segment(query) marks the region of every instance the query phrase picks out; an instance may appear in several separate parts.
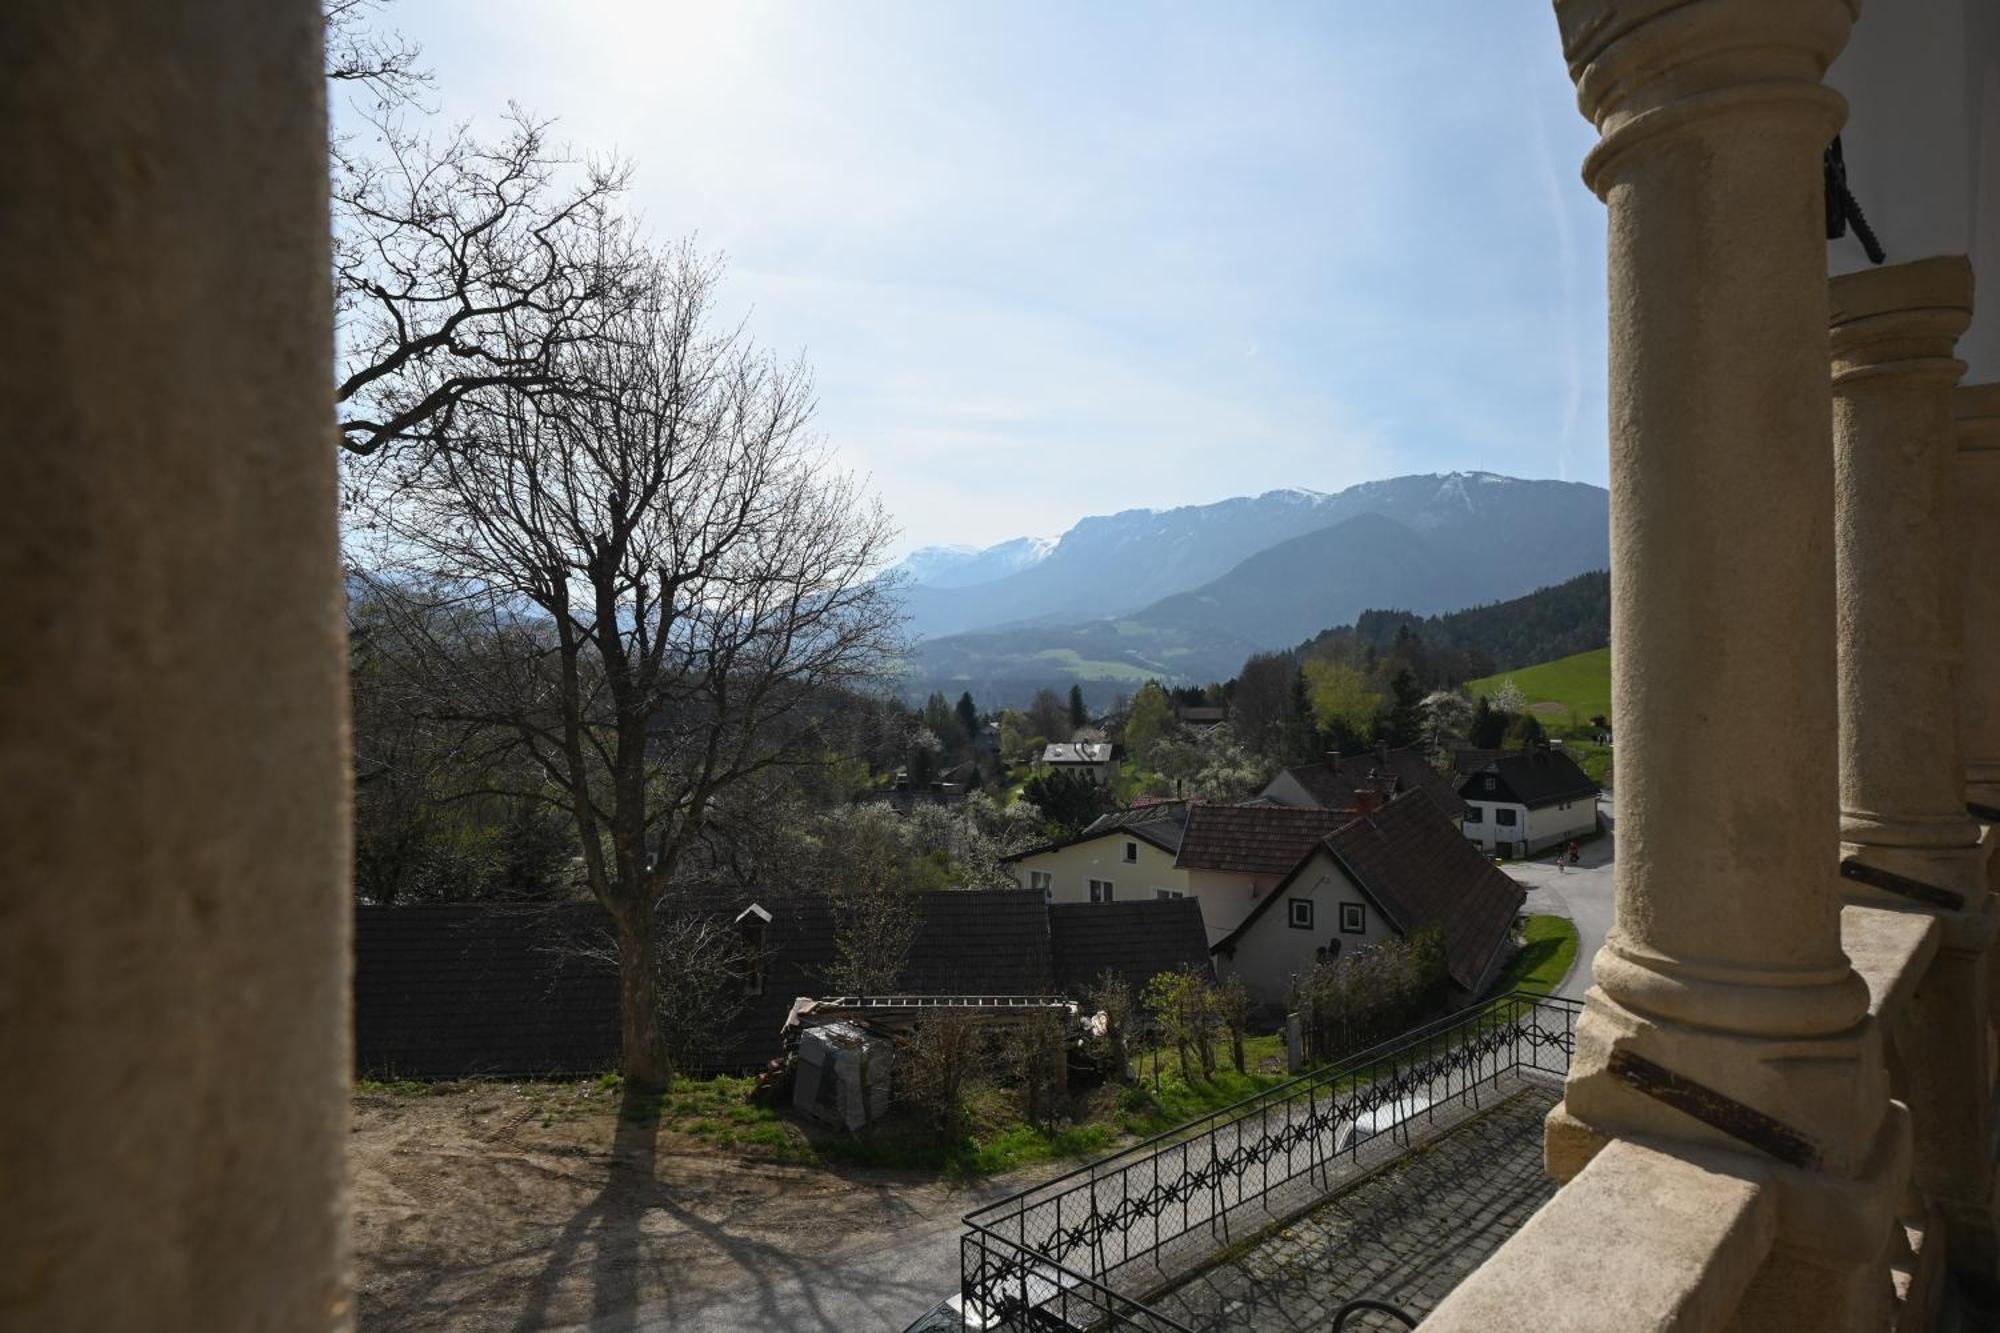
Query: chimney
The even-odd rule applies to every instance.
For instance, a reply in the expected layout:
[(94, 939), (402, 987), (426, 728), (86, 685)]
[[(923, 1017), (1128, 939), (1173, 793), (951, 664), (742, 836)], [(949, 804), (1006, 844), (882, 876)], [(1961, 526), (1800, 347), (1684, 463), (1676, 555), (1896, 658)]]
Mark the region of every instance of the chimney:
[(1381, 801), (1380, 793), (1372, 788), (1364, 787), (1353, 791), (1354, 808), (1357, 815), (1364, 818), (1371, 817), (1379, 809)]
[(1377, 763), (1386, 768), (1388, 762), (1389, 748), (1386, 741), (1377, 741), (1375, 749)]

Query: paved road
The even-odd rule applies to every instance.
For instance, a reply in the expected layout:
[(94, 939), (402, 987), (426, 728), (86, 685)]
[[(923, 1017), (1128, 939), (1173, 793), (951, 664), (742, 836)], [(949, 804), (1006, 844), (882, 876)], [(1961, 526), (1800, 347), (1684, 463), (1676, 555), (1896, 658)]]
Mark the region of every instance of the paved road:
[(1529, 889), (1524, 910), (1531, 914), (1555, 914), (1568, 917), (1577, 925), (1579, 940), (1577, 963), (1557, 993), (1580, 1000), (1590, 985), (1590, 966), (1612, 923), (1614, 895), (1613, 882), (1614, 836), (1608, 834), (1582, 848), (1581, 865), (1561, 870), (1549, 860), (1507, 863), (1502, 869)]

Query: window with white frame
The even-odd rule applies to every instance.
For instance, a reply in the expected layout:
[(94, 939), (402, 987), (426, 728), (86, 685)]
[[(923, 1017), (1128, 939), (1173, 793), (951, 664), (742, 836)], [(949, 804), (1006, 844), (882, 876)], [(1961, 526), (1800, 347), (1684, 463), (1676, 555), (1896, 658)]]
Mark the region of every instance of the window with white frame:
[(1475, 824), (1483, 822), (1483, 811), (1481, 807), (1474, 805), (1468, 805), (1464, 817), (1464, 823)]
[(1364, 906), (1360, 903), (1347, 902), (1340, 904), (1340, 915), (1339, 928), (1342, 933), (1362, 934), (1366, 930)]
[(1495, 823), (1504, 826), (1512, 826), (1516, 824), (1516, 811), (1511, 808), (1502, 807), (1495, 810)]
[(1052, 895), (1052, 885), (1053, 879), (1052, 872), (1030, 870), (1030, 889), (1041, 892), (1046, 899)]
[(1183, 891), (1156, 887), (1154, 891), (1157, 900), (1165, 900), (1180, 899), (1186, 897)]
[(1091, 903), (1107, 903), (1114, 900), (1113, 881), (1092, 878), (1088, 882), (1090, 899)]
[(1314, 901), (1309, 898), (1289, 898), (1288, 903), (1288, 916), (1289, 924), (1292, 928), (1310, 930), (1314, 927)]

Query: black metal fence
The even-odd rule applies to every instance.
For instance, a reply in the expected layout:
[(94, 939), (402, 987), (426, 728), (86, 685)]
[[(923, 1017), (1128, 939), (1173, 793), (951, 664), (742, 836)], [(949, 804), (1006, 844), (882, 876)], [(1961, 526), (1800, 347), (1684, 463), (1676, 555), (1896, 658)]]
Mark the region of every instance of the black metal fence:
[(961, 1322), (966, 1330), (1136, 1329), (1149, 1333), (1186, 1333), (1185, 1326), (1126, 1292), (1148, 1293), (1274, 1220), (1308, 1206), (1343, 1180), (1401, 1154), (1411, 1144), (1413, 1126), (1463, 1119), (1525, 1079), (1561, 1079), (1569, 1069), (1578, 1001), (1519, 990), (1424, 1026), (967, 1215), (961, 1246)]

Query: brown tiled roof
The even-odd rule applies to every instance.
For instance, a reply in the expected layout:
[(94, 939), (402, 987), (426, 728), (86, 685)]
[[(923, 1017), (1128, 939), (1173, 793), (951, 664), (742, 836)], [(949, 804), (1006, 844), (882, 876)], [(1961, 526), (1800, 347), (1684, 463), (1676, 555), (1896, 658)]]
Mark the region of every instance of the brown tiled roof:
[(1289, 872), (1311, 848), (1316, 841), (1353, 816), (1350, 810), (1298, 807), (1194, 804), (1189, 807), (1187, 823), (1176, 861), (1177, 867), (1276, 876)]
[(1204, 920), (1197, 898), (1099, 903), (1055, 903), (1048, 908), (1056, 984), (1060, 992), (1081, 1000), (1102, 971), (1111, 970), (1138, 989), (1158, 973), (1189, 967), (1206, 974), (1211, 966)]
[(1371, 779), (1383, 773), (1394, 780), (1393, 794), (1422, 789), (1448, 818), (1460, 818), (1467, 808), (1449, 781), (1436, 770), (1417, 747), (1400, 747), (1383, 752), (1373, 751), (1339, 758), (1334, 763), (1316, 763), (1294, 766), (1286, 771), (1321, 805), (1331, 808), (1352, 807), (1354, 791), (1371, 786)]
[[(1462, 835), (1422, 792), (1410, 792), (1396, 798), (1370, 816), (1351, 818), (1317, 844), (1332, 856), (1405, 937), (1431, 926), (1440, 927), (1449, 977), (1463, 990), (1474, 993), (1487, 984), (1525, 896), (1520, 885), (1502, 873)], [(1229, 951), (1284, 895), (1282, 882), (1227, 936), (1214, 946), (1215, 953)]]
[(1324, 844), (1405, 936), (1433, 925), (1441, 928), (1448, 972), (1461, 989), (1476, 990), (1487, 980), (1488, 967), (1504, 944), (1525, 896), (1520, 885), (1504, 874), (1448, 821), (1423, 793), (1413, 792), (1392, 800), (1372, 816), (1353, 820), (1327, 837)]

